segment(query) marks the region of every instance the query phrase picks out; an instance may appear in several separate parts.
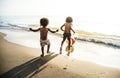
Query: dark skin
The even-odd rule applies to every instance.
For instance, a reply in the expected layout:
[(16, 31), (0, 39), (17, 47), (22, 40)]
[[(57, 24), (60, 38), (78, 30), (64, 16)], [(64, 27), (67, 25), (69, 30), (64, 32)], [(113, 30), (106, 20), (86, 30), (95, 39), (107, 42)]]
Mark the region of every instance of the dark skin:
[[(35, 32), (40, 31), (40, 39), (43, 40), (47, 40), (48, 31), (52, 32), (50, 33), (54, 33), (58, 32), (58, 30), (54, 31), (51, 30), (51, 29), (44, 27), (36, 29), (34, 29), (30, 28), (31, 31)], [(44, 54), (44, 48), (45, 47), (41, 46), (42, 51), (42, 55), (41, 55), (43, 58)], [(49, 53), (50, 45), (48, 45), (47, 48), (47, 53)]]
[[(72, 29), (71, 25), (73, 24), (69, 23), (65, 23), (67, 24), (63, 24), (60, 28), (63, 32), (64, 31), (64, 33), (71, 33), (71, 29), (74, 33), (76, 32)], [(63, 27), (65, 27), (65, 31), (64, 29), (63, 31)]]
[(47, 40), (47, 35), (49, 30), (51, 33), (55, 33), (59, 31), (58, 30), (54, 31), (51, 30), (51, 29), (44, 27), (42, 28), (34, 29), (30, 28), (31, 31), (35, 32), (40, 31), (40, 35), (41, 35), (40, 39), (45, 40)]
[[(71, 31), (75, 33), (75, 32), (72, 28), (71, 26), (73, 25), (70, 23), (66, 23), (64, 24), (59, 28), (63, 31), (65, 32), (63, 33), (71, 34)], [(61, 55), (62, 53), (62, 48), (63, 44), (66, 39), (67, 38), (69, 42), (69, 46), (68, 44), (70, 50), (70, 37), (63, 37), (63, 39), (61, 43), (60, 52)], [(64, 31), (63, 28), (63, 27), (65, 27)]]

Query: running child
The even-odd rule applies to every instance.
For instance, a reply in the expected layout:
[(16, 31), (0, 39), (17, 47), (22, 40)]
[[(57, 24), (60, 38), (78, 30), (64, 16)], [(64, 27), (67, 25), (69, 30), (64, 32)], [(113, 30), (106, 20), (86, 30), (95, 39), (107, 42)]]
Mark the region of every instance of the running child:
[(47, 53), (49, 53), (50, 46), (50, 42), (48, 38), (48, 31), (52, 32), (53, 33), (59, 32), (57, 31), (59, 30), (53, 31), (49, 28), (47, 28), (47, 26), (49, 22), (50, 21), (46, 18), (42, 18), (41, 20), (40, 18), (40, 24), (42, 27), (43, 28), (34, 29), (30, 28), (30, 30), (35, 32), (40, 31), (40, 43), (42, 52), (41, 57), (45, 56), (44, 55), (44, 46), (47, 45)]
[[(66, 23), (65, 23), (59, 28), (64, 32), (63, 35), (63, 39), (61, 43), (60, 52), (61, 55), (62, 53), (62, 48), (63, 44), (67, 37), (68, 41), (68, 49), (70, 49), (71, 39), (70, 41), (71, 37), (71, 31), (75, 33), (75, 32), (72, 28), (72, 24), (73, 20), (72, 17), (67, 17), (66, 19)], [(64, 26), (64, 30), (63, 28)], [(67, 53), (69, 54), (69, 52)], [(68, 55), (68, 56), (69, 56), (70, 55)]]

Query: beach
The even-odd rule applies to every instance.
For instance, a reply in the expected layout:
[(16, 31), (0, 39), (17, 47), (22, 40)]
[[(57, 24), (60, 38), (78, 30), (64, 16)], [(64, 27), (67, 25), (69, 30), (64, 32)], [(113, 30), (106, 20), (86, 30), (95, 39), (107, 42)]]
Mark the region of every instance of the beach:
[(3, 33), (0, 33), (0, 62), (1, 60), (0, 67), (0, 76), (3, 78), (120, 78), (120, 69), (104, 66), (87, 61), (72, 59), (67, 56), (60, 55), (57, 53), (52, 52), (48, 54), (45, 54), (45, 57), (40, 57), (41, 52), (39, 48), (34, 48), (28, 47), (21, 45), (9, 42), (3, 38), (7, 35)]

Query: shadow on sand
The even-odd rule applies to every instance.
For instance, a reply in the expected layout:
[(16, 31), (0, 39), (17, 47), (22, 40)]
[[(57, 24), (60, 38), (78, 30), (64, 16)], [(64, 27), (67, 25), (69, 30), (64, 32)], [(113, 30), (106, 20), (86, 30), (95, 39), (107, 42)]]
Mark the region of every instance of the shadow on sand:
[(31, 75), (27, 78), (32, 78), (33, 76), (41, 71), (47, 67), (47, 64), (46, 66), (42, 66), (44, 65), (51, 60), (57, 56), (59, 54), (54, 54), (53, 56), (53, 53), (51, 53), (43, 57), (38, 57), (31, 60), (25, 63), (13, 68), (7, 72), (1, 75), (0, 78), (24, 78), (28, 76), (29, 75)]

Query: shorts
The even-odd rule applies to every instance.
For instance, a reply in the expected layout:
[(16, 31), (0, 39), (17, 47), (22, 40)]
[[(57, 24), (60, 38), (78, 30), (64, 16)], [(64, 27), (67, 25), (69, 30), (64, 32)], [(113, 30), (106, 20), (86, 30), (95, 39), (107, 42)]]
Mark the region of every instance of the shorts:
[(63, 37), (65, 40), (66, 38), (69, 39), (71, 38), (71, 33), (65, 33), (64, 32)]
[(50, 45), (50, 43), (49, 39), (47, 40), (40, 40), (40, 43), (43, 48), (45, 45)]

